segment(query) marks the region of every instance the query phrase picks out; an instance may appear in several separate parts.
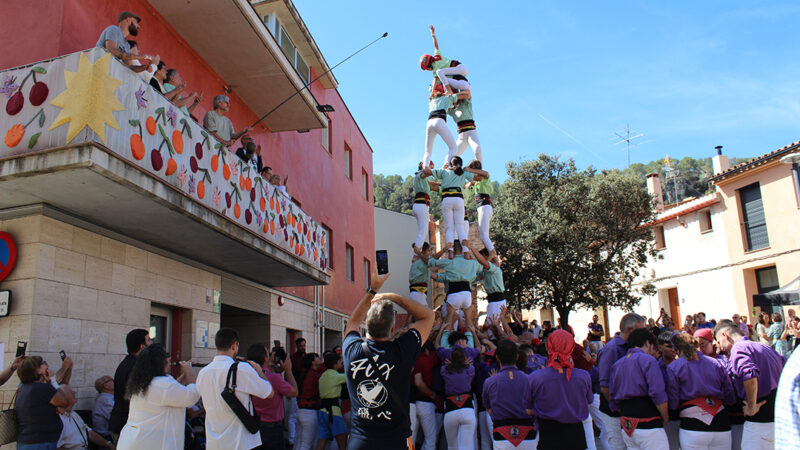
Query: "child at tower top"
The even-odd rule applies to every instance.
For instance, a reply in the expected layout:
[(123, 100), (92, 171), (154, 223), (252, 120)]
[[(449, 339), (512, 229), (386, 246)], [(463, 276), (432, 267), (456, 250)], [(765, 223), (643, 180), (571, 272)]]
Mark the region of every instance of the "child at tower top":
[(424, 54), (420, 60), (420, 65), (422, 70), (430, 70), (434, 72), (444, 87), (447, 95), (453, 94), (453, 88), (462, 91), (470, 91), (470, 84), (466, 78), (468, 71), (465, 65), (456, 60), (447, 59), (441, 55), (435, 33), (435, 28), (431, 24), (430, 29), (434, 45), (435, 51), (434, 55)]

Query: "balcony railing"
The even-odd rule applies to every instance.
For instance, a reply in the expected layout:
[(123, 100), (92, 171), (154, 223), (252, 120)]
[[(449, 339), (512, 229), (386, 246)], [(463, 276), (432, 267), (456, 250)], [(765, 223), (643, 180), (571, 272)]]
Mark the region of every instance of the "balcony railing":
[(96, 48), (0, 72), (0, 98), (5, 107), (0, 113), (0, 131), (4, 138), (0, 145), (0, 160), (93, 142), (104, 147), (123, 160), (176, 189), (195, 202), (222, 215), (230, 221), (314, 267), (324, 271), (327, 267), (326, 245), (328, 238), (323, 227), (215, 139), (204, 129), (150, 86), (139, 76), (102, 49)]

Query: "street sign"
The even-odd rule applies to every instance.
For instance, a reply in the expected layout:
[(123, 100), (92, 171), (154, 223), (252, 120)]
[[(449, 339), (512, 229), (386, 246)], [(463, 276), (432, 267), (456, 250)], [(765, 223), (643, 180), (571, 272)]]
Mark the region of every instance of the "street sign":
[(12, 236), (5, 232), (0, 232), (0, 281), (6, 278), (11, 272), (16, 264), (17, 256), (17, 246)]

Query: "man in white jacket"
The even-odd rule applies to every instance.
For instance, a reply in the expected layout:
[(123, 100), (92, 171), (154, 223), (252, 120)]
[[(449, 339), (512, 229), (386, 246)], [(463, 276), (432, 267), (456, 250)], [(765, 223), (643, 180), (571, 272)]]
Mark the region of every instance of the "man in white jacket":
[[(221, 393), (225, 387), (228, 372), (238, 354), (239, 346), (238, 332), (230, 328), (222, 328), (217, 333), (215, 339), (217, 353), (212, 362), (198, 373), (196, 385), (201, 395), (206, 412), (205, 428), (206, 434), (206, 449), (211, 450), (248, 450), (262, 445), (259, 432), (251, 434), (223, 399)], [(261, 369), (253, 362), (243, 362), (237, 367), (236, 396), (245, 408), (252, 413), (253, 409), (250, 395), (264, 399), (273, 396), (272, 387)]]

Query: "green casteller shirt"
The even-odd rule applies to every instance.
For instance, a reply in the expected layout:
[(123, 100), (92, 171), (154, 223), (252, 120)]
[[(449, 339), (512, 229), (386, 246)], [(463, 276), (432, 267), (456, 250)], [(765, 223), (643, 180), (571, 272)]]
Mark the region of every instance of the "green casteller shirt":
[(441, 181), (440, 192), (448, 188), (461, 188), (465, 183), (474, 179), (474, 174), (470, 172), (464, 171), (461, 175), (457, 175), (453, 170), (447, 169), (434, 169), (432, 172), (433, 176)]
[(448, 115), (452, 117), (456, 123), (463, 121), (470, 120), (474, 120), (472, 108), (472, 104), (470, 99), (465, 98), (456, 102), (453, 107), (447, 110)]
[(437, 49), (434, 54), (435, 56), (439, 56), (441, 59), (432, 62), (431, 66), (434, 73), (439, 69), (446, 68), (450, 67), (452, 60), (442, 56), (440, 51)]
[(487, 294), (505, 291), (504, 287), (502, 270), (497, 265), (490, 263), (488, 269), (483, 269), (481, 273), (483, 278), (483, 285)]
[(424, 193), (430, 195), (430, 191), (431, 192), (429, 183), (427, 179), (422, 177), (423, 173), (424, 172), (420, 171), (414, 174), (413, 183), (414, 193)]
[(412, 262), (409, 273), (409, 284), (424, 283), (428, 283), (429, 275), (429, 267), (422, 259), (418, 259)]
[(431, 267), (436, 267), (443, 268), (448, 282), (457, 282), (462, 281), (471, 282), (476, 279), (483, 266), (475, 260), (467, 260), (461, 255), (455, 255), (453, 259), (440, 259), (430, 258), (428, 264)]
[(482, 194), (486, 194), (490, 195), (493, 193), (493, 189), (492, 184), (489, 179), (484, 179), (475, 183), (469, 188), (471, 193), (474, 195)]
[(455, 103), (458, 99), (456, 93), (448, 96), (440, 96), (431, 98), (429, 102), (429, 113), (440, 110), (447, 110), (451, 108)]
[[(337, 398), (341, 397), (341, 386), (346, 383), (346, 375), (331, 369), (327, 369), (320, 377), (318, 381), (319, 386), (320, 398), (325, 399)], [(337, 406), (333, 406), (332, 411), (334, 416), (342, 416), (341, 409)], [(325, 409), (320, 409), (320, 411), (328, 411)]]

